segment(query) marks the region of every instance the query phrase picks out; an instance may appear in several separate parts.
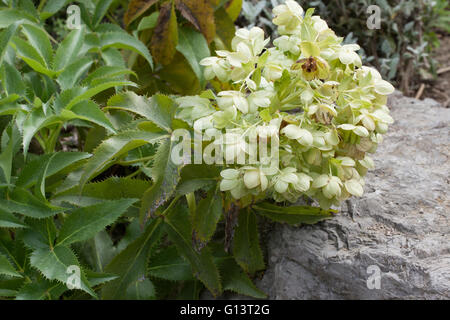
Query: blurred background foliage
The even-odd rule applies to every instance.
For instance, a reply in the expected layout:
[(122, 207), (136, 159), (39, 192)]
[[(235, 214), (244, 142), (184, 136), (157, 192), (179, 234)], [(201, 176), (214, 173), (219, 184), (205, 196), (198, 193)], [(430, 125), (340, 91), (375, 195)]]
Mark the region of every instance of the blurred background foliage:
[[(432, 55), (433, 50), (439, 47), (439, 41), (438, 34), (450, 34), (450, 4), (448, 0), (356, 0), (352, 1), (338, 0), (296, 0), (305, 10), (310, 7), (316, 8), (315, 13), (321, 16), (338, 35), (345, 37), (345, 42), (350, 43), (357, 42), (361, 47), (360, 53), (363, 57), (364, 63), (369, 64), (380, 70), (384, 78), (388, 79), (396, 85), (400, 90), (409, 95), (414, 93), (422, 81), (431, 81), (436, 77), (437, 67), (436, 61)], [(238, 24), (242, 26), (255, 25), (262, 27), (273, 38), (277, 36), (271, 22), (271, 9), (284, 1), (280, 0), (244, 0)], [(372, 30), (368, 29), (366, 22), (370, 14), (365, 11), (371, 5), (378, 5), (381, 10), (381, 28)]]

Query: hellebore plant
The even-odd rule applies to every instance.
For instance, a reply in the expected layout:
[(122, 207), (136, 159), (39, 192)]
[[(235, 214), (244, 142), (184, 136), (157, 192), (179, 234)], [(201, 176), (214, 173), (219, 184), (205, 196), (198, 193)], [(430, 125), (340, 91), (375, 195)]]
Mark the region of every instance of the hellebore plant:
[[(267, 166), (262, 159), (252, 165), (238, 164), (228, 161), (221, 173), (220, 191), (231, 192), (233, 199), (240, 199), (241, 203), (250, 203), (257, 199), (268, 198), (280, 202), (285, 201), (296, 202), (302, 195), (317, 200), (322, 208), (329, 208), (352, 196), (363, 195), (364, 175), (374, 164), (368, 154), (374, 152), (393, 120), (386, 105), (388, 95), (394, 91), (393, 85), (382, 79), (377, 70), (362, 65), (360, 56), (355, 52), (360, 48), (356, 44), (342, 45), (343, 38), (337, 36), (319, 16), (313, 16), (313, 8), (306, 12), (294, 1), (287, 1), (273, 10), (275, 16), (273, 23), (277, 25), (280, 37), (273, 41), (275, 47), (265, 48), (270, 39), (265, 39), (263, 30), (257, 27), (237, 30), (232, 43), (233, 51), (217, 50), (217, 57), (204, 58), (201, 63), (205, 68), (205, 77), (213, 82), (216, 88), (228, 88), (210, 100), (205, 97), (185, 97), (178, 99), (180, 106), (179, 118), (188, 122), (196, 129), (222, 132), (225, 136), (238, 135), (242, 142), (250, 131), (256, 132), (259, 139), (268, 131), (276, 134), (270, 135), (269, 149), (275, 145), (279, 150), (279, 167)], [(249, 154), (247, 143), (243, 142), (233, 146), (232, 155), (237, 159), (240, 153)], [(231, 145), (225, 144), (224, 151), (226, 156)]]

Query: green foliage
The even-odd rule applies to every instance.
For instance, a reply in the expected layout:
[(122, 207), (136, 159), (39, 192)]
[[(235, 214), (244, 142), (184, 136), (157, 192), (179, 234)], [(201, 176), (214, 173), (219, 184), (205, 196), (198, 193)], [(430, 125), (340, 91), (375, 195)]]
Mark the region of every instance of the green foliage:
[[(235, 27), (233, 21), (239, 16), (242, 0), (219, 1), (215, 0), (139, 1), (86, 0), (82, 1), (43, 1), (36, 9), (31, 1), (0, 1), (0, 299), (34, 300), (53, 299), (150, 299), (180, 298), (197, 299), (205, 287), (215, 296), (231, 291), (257, 298), (267, 297), (251, 281), (252, 274), (264, 268), (257, 223), (258, 214), (280, 222), (296, 224), (314, 222), (330, 216), (330, 211), (307, 207), (289, 209), (254, 199), (252, 205), (236, 202), (219, 189), (221, 166), (172, 163), (171, 154), (176, 141), (173, 132), (179, 128), (190, 129), (189, 123), (180, 120), (181, 102), (173, 93), (199, 93), (208, 84), (201, 61), (217, 49), (230, 49)], [(82, 27), (71, 31), (65, 28), (65, 10), (70, 3), (80, 5)], [(224, 239), (231, 239), (233, 224), (228, 223), (234, 211), (237, 224), (231, 252), (224, 251)], [(125, 31), (120, 26), (118, 12), (124, 9)], [(212, 91), (204, 91), (201, 96), (207, 99), (216, 98)], [(67, 286), (78, 276), (79, 287)]]

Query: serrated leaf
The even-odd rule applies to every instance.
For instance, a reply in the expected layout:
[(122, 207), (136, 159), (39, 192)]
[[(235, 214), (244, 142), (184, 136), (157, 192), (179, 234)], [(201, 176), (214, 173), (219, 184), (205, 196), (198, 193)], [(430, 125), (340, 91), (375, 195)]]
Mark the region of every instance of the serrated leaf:
[(141, 116), (151, 121), (160, 128), (168, 132), (172, 132), (172, 123), (176, 108), (173, 99), (161, 94), (156, 94), (149, 98), (137, 95), (133, 92), (129, 91), (114, 96), (107, 101), (108, 109), (117, 109), (132, 112)]
[(0, 199), (0, 207), (4, 208), (10, 212), (19, 213), (26, 216), (39, 219), (48, 217), (53, 216), (63, 211), (64, 209), (46, 203), (37, 198), (25, 189), (20, 188), (16, 187), (10, 195), (8, 200), (4, 199)]
[(264, 269), (265, 266), (263, 257), (259, 242), (259, 237), (257, 221), (255, 213), (247, 209), (243, 209), (239, 211), (238, 224), (235, 230), (233, 242), (233, 254), (237, 262), (246, 272), (251, 273)]
[(214, 37), (216, 32), (216, 28), (214, 16), (214, 10), (211, 4), (210, 0), (177, 0), (176, 3), (177, 8), (186, 19), (196, 28), (204, 35), (208, 43), (212, 41)]
[(207, 243), (211, 238), (215, 231), (219, 220), (222, 215), (222, 198), (217, 188), (214, 188), (208, 192), (207, 197), (203, 199), (198, 203), (195, 214), (193, 218), (193, 227), (194, 237), (198, 240), (203, 243)]
[(22, 275), (17, 272), (6, 257), (1, 254), (0, 255), (0, 275), (5, 275), (15, 277), (22, 277)]
[(170, 210), (166, 217), (165, 222), (166, 229), (170, 239), (176, 246), (180, 254), (189, 261), (194, 274), (209, 290), (213, 295), (217, 296), (222, 292), (222, 288), (219, 273), (208, 248), (204, 248), (199, 252), (193, 248), (191, 240), (192, 229), (187, 208), (181, 205), (177, 205)]
[(49, 281), (45, 279), (39, 280), (41, 281), (26, 284), (17, 292), (16, 296), (16, 300), (40, 300), (51, 299), (57, 300), (63, 292), (64, 293), (68, 288), (63, 284), (56, 281)]
[(223, 260), (224, 261), (219, 264), (221, 272), (224, 290), (232, 291), (242, 295), (246, 295), (258, 299), (263, 299), (267, 298), (267, 295), (255, 286), (251, 279), (245, 274), (232, 258)]
[(125, 131), (105, 140), (99, 145), (94, 152), (94, 156), (86, 163), (83, 174), (80, 180), (80, 185), (81, 187), (94, 176), (104, 169), (109, 164), (115, 159), (125, 154), (131, 150), (149, 143), (155, 143), (164, 137), (164, 134), (139, 131)]
[(124, 25), (129, 26), (133, 21), (137, 19), (143, 14), (153, 5), (159, 1), (157, 0), (131, 0), (129, 4), (128, 5), (127, 10), (124, 16)]
[(178, 252), (176, 247), (172, 246), (164, 249), (150, 258), (149, 263), (148, 271), (150, 276), (173, 281), (184, 281), (193, 279), (191, 267), (189, 263), (180, 256)]
[(334, 213), (337, 211), (333, 210), (325, 210), (319, 207), (303, 206), (292, 206), (284, 207), (275, 205), (268, 202), (264, 202), (256, 204), (252, 207), (256, 212), (274, 221), (279, 222), (287, 223), (292, 225), (301, 224), (313, 224), (318, 222), (322, 220), (332, 218)]
[(139, 54), (145, 58), (153, 70), (153, 60), (151, 55), (147, 48), (141, 41), (134, 37), (124, 32), (109, 32), (101, 35), (100, 42), (101, 46), (101, 50), (103, 51), (109, 48), (127, 49), (135, 52)]
[[(111, 177), (103, 181), (88, 183), (84, 186), (81, 195), (100, 199), (107, 199), (111, 200), (123, 198), (135, 198), (140, 199), (145, 191), (152, 185), (150, 181), (132, 178), (116, 177)], [(54, 200), (62, 201), (73, 198), (75, 200), (80, 197), (78, 185), (56, 195), (53, 199)]]
[(102, 299), (117, 299), (124, 298), (124, 294), (130, 285), (145, 276), (146, 272), (147, 260), (150, 249), (158, 242), (161, 236), (161, 227), (160, 229), (161, 220), (153, 220), (147, 227), (145, 232), (122, 251), (111, 261), (105, 269), (105, 272), (113, 273), (119, 276), (119, 278), (106, 284), (102, 291)]
[(0, 228), (25, 228), (29, 227), (25, 224), (19, 219), (16, 216), (2, 208), (0, 208)]
[(57, 50), (55, 54), (53, 68), (56, 71), (60, 72), (66, 67), (74, 61), (75, 61), (80, 51), (84, 41), (85, 35), (85, 31), (83, 27), (81, 28), (72, 30), (66, 38), (62, 41)]
[[(64, 284), (67, 283), (71, 274), (67, 272), (70, 266), (80, 266), (79, 262), (76, 256), (69, 247), (57, 246), (53, 248), (42, 248), (34, 250), (30, 258), (30, 264), (39, 271), (49, 280), (57, 280)], [(80, 289), (86, 292), (96, 298), (96, 294), (92, 289), (84, 273), (80, 267)]]
[(22, 24), (22, 32), (24, 33), (32, 47), (37, 51), (44, 61), (46, 66), (50, 67), (52, 63), (53, 55), (53, 50), (49, 38), (48, 34), (41, 28), (35, 25), (29, 24)]
[(210, 53), (208, 45), (203, 35), (189, 28), (183, 27), (179, 27), (179, 39), (178, 44), (176, 48), (186, 59), (199, 80), (201, 88), (204, 88), (205, 82), (203, 67), (199, 64), (201, 60), (205, 58), (210, 56)]
[[(34, 185), (38, 179), (39, 175), (42, 171), (46, 165), (46, 163), (50, 163), (49, 164), (47, 172), (46, 177), (49, 177), (57, 173), (71, 165), (85, 159), (89, 158), (91, 155), (85, 152), (55, 152), (57, 153), (43, 155), (36, 159), (27, 163), (21, 172), (16, 183), (16, 185), (21, 187), (28, 188)], [(52, 154), (54, 156), (51, 160)]]
[(64, 69), (64, 71), (58, 76), (57, 80), (62, 90), (66, 90), (75, 86), (82, 75), (87, 72), (94, 61), (89, 57), (84, 57), (72, 63)]
[(164, 65), (166, 65), (170, 63), (174, 57), (176, 51), (176, 47), (178, 43), (178, 28), (176, 15), (173, 3), (167, 2), (161, 6), (156, 27), (155, 27), (151, 41), (150, 46), (152, 54), (156, 61)]
[(134, 199), (122, 199), (118, 200), (107, 201), (90, 206), (80, 208), (72, 212), (66, 219), (59, 233), (58, 239), (57, 241), (58, 245), (67, 245), (72, 243), (89, 239), (95, 236), (95, 234), (114, 222), (137, 200)]
[(34, 219), (28, 218), (25, 220), (30, 227), (24, 231), (22, 235), (22, 239), (26, 247), (33, 249), (46, 248), (51, 247), (54, 245), (57, 233), (57, 229), (53, 220), (53, 217), (42, 219)]
[(144, 223), (147, 218), (158, 208), (166, 202), (174, 193), (177, 185), (180, 179), (180, 171), (183, 165), (177, 165), (173, 163), (171, 158), (172, 146), (172, 139), (166, 139), (161, 142), (155, 155), (152, 170), (152, 176), (153, 184), (144, 194), (142, 200), (140, 219), (141, 223)]

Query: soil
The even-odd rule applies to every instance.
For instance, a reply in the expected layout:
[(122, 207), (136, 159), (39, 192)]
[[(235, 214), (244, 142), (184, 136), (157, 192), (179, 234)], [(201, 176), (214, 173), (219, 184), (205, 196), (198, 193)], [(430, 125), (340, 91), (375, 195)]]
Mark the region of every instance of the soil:
[(444, 35), (440, 35), (440, 47), (436, 49), (433, 55), (438, 62), (438, 73), (437, 79), (428, 82), (424, 82), (425, 86), (423, 93), (420, 97), (420, 99), (428, 98), (432, 98), (438, 101), (445, 107), (450, 107), (450, 34), (446, 34)]

